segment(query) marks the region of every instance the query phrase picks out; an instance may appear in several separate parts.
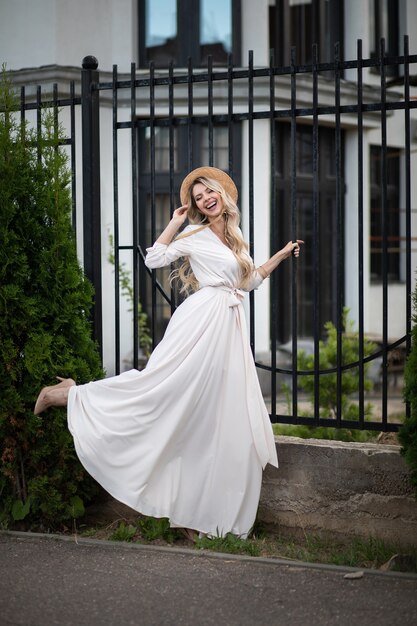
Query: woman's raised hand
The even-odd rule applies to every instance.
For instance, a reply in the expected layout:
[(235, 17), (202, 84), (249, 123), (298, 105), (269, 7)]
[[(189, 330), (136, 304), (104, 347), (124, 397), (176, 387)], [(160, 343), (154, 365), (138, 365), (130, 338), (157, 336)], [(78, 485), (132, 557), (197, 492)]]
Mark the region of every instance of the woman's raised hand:
[(185, 221), (187, 217), (189, 207), (187, 206), (189, 205), (184, 205), (174, 210), (172, 217), (172, 220), (176, 222), (178, 225), (182, 225)]
[(288, 258), (292, 254), (296, 257), (298, 257), (300, 253), (300, 245), (304, 244), (304, 240), (297, 240), (294, 242), (292, 241), (288, 242), (284, 248), (282, 248), (281, 253), (282, 253), (284, 258)]

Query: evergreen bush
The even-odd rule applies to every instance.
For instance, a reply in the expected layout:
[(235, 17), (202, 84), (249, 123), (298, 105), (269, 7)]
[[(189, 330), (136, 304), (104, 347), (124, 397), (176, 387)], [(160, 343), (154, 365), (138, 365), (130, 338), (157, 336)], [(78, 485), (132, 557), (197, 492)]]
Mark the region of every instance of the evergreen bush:
[(404, 375), (404, 399), (410, 403), (410, 415), (406, 418), (404, 423), (399, 432), (399, 439), (402, 446), (401, 451), (411, 470), (411, 481), (415, 489), (417, 498), (417, 285), (413, 294), (413, 310), (412, 347), (406, 363)]
[[(357, 420), (359, 416), (359, 406), (350, 399), (351, 394), (359, 392), (359, 367), (342, 371), (341, 390), (341, 418), (348, 420)], [(320, 416), (337, 418), (337, 403), (338, 389), (336, 373), (319, 375), (319, 394)], [(348, 317), (349, 309), (344, 307), (342, 325), (342, 365), (356, 362), (359, 358), (359, 335), (354, 330), (354, 323)], [(324, 326), (326, 333), (325, 341), (319, 341), (319, 363), (320, 369), (331, 369), (337, 367), (337, 330), (332, 322), (326, 322)], [(310, 400), (314, 405), (315, 382), (313, 374), (299, 377), (299, 384), (307, 393)], [(301, 350), (298, 356), (298, 369), (315, 372), (314, 354), (307, 355)], [(365, 357), (376, 351), (376, 345), (365, 337), (363, 348)], [(369, 363), (365, 363), (364, 368), (364, 387), (367, 392), (372, 388), (372, 382), (367, 375)], [(372, 416), (372, 403), (365, 403), (365, 416)]]
[(56, 383), (56, 376), (72, 377), (80, 384), (103, 376), (97, 349), (92, 337), (89, 315), (93, 297), (92, 287), (83, 274), (77, 258), (74, 233), (71, 224), (70, 175), (65, 154), (59, 146), (62, 141), (61, 131), (55, 126), (52, 112), (44, 111), (41, 132), (35, 132), (13, 112), (16, 108), (12, 89), (4, 71), (0, 86), (0, 435), (0, 523), (3, 527), (22, 519), (24, 527), (50, 528), (83, 514), (84, 505), (96, 491), (97, 485), (84, 471), (77, 458), (62, 409), (50, 409), (42, 419), (33, 415), (33, 406), (38, 393), (43, 386)]

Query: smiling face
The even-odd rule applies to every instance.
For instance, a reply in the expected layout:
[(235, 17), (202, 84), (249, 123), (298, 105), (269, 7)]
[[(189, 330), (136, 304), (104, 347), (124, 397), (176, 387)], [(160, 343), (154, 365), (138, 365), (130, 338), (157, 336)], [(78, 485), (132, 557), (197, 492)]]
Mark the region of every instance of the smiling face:
[(202, 215), (207, 217), (210, 222), (221, 214), (224, 206), (222, 197), (219, 193), (211, 189), (201, 182), (196, 182), (193, 187), (192, 191), (192, 195), (194, 203), (197, 208)]

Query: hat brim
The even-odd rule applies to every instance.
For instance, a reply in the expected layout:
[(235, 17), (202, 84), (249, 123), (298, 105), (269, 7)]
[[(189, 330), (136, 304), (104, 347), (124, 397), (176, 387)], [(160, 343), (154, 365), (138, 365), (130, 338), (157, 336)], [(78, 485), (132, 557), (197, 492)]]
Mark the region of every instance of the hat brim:
[(228, 174), (217, 168), (208, 166), (204, 166), (195, 169), (186, 176), (181, 184), (180, 193), (181, 205), (186, 205), (188, 198), (188, 193), (190, 188), (196, 179), (202, 177), (215, 180), (220, 184), (231, 197), (236, 204), (238, 197), (238, 192), (235, 184)]

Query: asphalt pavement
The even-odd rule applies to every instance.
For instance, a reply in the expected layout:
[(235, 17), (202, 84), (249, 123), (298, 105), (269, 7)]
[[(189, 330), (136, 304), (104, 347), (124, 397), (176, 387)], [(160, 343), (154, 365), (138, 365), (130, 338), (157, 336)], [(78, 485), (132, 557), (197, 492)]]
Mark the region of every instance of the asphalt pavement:
[[(26, 626), (175, 626), (179, 625), (254, 626), (258, 625), (309, 626), (410, 626), (417, 625), (417, 576), (409, 574), (383, 573), (365, 569), (362, 574), (353, 568), (313, 565), (281, 560), (215, 554), (191, 549), (166, 548), (65, 537), (15, 533), (0, 533), (0, 624)], [(345, 578), (345, 574), (361, 576), (357, 578)]]

